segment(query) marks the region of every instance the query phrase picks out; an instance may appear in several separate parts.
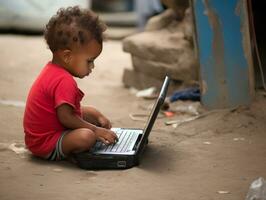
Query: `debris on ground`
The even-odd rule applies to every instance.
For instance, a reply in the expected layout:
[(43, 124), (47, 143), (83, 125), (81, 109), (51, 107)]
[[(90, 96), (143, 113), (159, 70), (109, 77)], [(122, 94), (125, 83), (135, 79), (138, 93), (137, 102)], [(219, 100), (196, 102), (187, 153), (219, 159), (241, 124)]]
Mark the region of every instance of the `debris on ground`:
[(150, 115), (146, 114), (131, 114), (130, 112), (129, 116), (131, 120), (132, 119), (134, 121), (147, 121), (147, 117)]
[(197, 103), (179, 104), (178, 105), (172, 104), (170, 106), (171, 110), (172, 110), (179, 113), (183, 114), (187, 114), (196, 116), (200, 114), (200, 113), (199, 109), (200, 111), (201, 104), (199, 102), (195, 102)]
[(240, 138), (235, 138), (232, 140), (237, 141), (244, 141), (246, 139), (242, 137)]
[(196, 101), (200, 101), (200, 91), (199, 87), (192, 87), (190, 88), (186, 88), (188, 89), (181, 90), (174, 92), (174, 93), (170, 98), (170, 102), (174, 102), (178, 100), (187, 100)]
[(196, 117), (192, 117), (178, 120), (174, 120), (165, 122), (165, 125), (172, 125), (175, 129), (177, 126), (181, 126), (180, 125), (194, 120), (199, 118), (201, 116), (194, 116)]
[[(198, 112), (199, 114), (195, 116), (184, 118), (168, 121), (165, 122), (165, 125), (171, 125), (175, 128), (185, 123), (187, 123), (195, 120), (198, 119), (208, 116), (208, 115), (222, 111), (231, 112), (236, 112), (234, 111), (238, 108), (232, 108), (228, 109), (217, 109), (209, 111), (205, 111), (205, 112), (202, 111)], [(200, 111), (200, 106), (199, 109)], [(241, 140), (243, 140), (242, 138)]]
[(130, 86), (129, 91), (130, 93), (134, 95), (136, 95), (139, 90), (135, 89), (137, 88), (131, 87)]
[[(146, 122), (148, 117), (150, 116), (150, 113), (146, 114), (131, 113), (129, 115), (130, 119), (132, 119), (134, 121), (142, 121)], [(165, 116), (161, 113), (159, 113), (157, 117), (157, 119), (163, 118)]]
[(28, 150), (26, 149), (24, 144), (13, 143), (9, 145), (8, 149), (9, 149), (16, 153), (17, 154), (23, 154), (28, 152)]
[(20, 107), (25, 107), (25, 102), (21, 101), (13, 100), (6, 100), (0, 99), (0, 104), (3, 105), (9, 106)]
[(227, 191), (217, 191), (218, 194), (229, 194), (231, 192)]
[(23, 154), (28, 152), (28, 150), (26, 149), (24, 144), (20, 143), (0, 143), (0, 151), (10, 150), (16, 153), (17, 154)]
[(56, 172), (62, 172), (63, 170), (59, 168), (54, 168), (53, 171)]
[(206, 142), (203, 142), (203, 144), (210, 145), (212, 143), (208, 141), (204, 141)]
[(173, 117), (175, 114), (175, 112), (169, 111), (163, 111), (164, 115), (167, 117)]
[(263, 177), (259, 177), (259, 178), (253, 181), (250, 186), (249, 189), (248, 193), (245, 200), (266, 200), (266, 183)]
[(151, 87), (146, 89), (145, 89), (137, 92), (136, 95), (136, 97), (141, 97), (147, 99), (153, 99), (157, 98), (156, 91), (156, 87)]

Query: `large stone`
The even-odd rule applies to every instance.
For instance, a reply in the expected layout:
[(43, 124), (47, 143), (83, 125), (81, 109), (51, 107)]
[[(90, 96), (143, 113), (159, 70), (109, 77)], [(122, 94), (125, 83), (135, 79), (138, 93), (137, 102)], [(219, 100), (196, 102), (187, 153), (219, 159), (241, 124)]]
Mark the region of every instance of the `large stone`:
[(193, 36), (194, 32), (192, 16), (192, 10), (193, 9), (189, 8), (185, 11), (185, 15), (183, 20), (180, 25), (180, 29), (182, 30), (184, 34), (184, 38), (191, 42), (192, 45), (193, 43)]
[(182, 21), (176, 20), (174, 11), (170, 9), (163, 13), (150, 19), (146, 27), (146, 31), (126, 38), (123, 42), (123, 50), (131, 54), (134, 71), (130, 70), (126, 70), (124, 73), (123, 81), (126, 86), (132, 86), (141, 89), (153, 86), (159, 87), (165, 75), (168, 75), (179, 84), (188, 85), (192, 82), (198, 79), (198, 73), (199, 65), (194, 54), (193, 47), (193, 33), (191, 16), (191, 10), (187, 9), (184, 17)]
[[(134, 71), (129, 69), (125, 69), (123, 76), (123, 82), (126, 88), (127, 87), (133, 87), (139, 90), (141, 90), (146, 89), (152, 87), (156, 87), (158, 91), (159, 90), (162, 84), (164, 79), (162, 79), (154, 78), (145, 74)], [(182, 86), (182, 82), (176, 81), (177, 80), (172, 80), (168, 90), (169, 92), (170, 93), (176, 90)]]
[(178, 20), (182, 20), (185, 14), (185, 10), (189, 7), (189, 0), (161, 0), (163, 4), (167, 6), (167, 7), (172, 9), (174, 11), (176, 15), (176, 19)]
[(132, 60), (134, 71), (142, 73), (151, 76), (155, 78), (162, 79), (167, 75), (171, 75), (172, 78), (176, 80), (180, 80), (184, 82), (186, 82), (190, 80), (197, 80), (198, 78), (198, 62), (195, 62), (195, 59), (191, 59), (193, 56), (192, 52), (187, 51), (186, 55), (179, 57), (177, 62), (173, 64), (171, 64), (143, 59), (136, 56), (132, 56)]
[(159, 30), (161, 31), (145, 32), (130, 36), (123, 40), (123, 50), (130, 53), (135, 56), (137, 56), (143, 59), (162, 62), (171, 64), (177, 62), (179, 57), (183, 55), (186, 50), (184, 49), (191, 49), (191, 46), (188, 40), (183, 39), (185, 35), (181, 32), (175, 32), (171, 33), (166, 30)]
[(185, 17), (181, 22), (174, 20), (172, 10), (167, 10), (162, 14), (154, 17), (149, 20), (146, 31), (138, 34), (133, 35), (124, 39), (123, 42), (123, 47), (124, 51), (128, 52), (136, 56), (150, 60), (159, 61), (167, 63), (172, 63), (176, 62), (176, 57), (182, 56), (183, 49), (188, 49), (193, 50), (193, 44), (192, 42), (193, 38), (193, 32), (191, 14), (191, 9), (187, 9)]
[(168, 25), (174, 20), (176, 16), (173, 10), (171, 9), (167, 9), (167, 10), (160, 14), (153, 17), (149, 19), (145, 27), (145, 31), (149, 31), (160, 30), (164, 28)]
[(175, 14), (173, 10), (169, 9), (162, 13), (149, 19), (145, 28), (145, 31), (151, 31), (160, 30), (164, 28), (170, 32), (181, 32), (184, 34), (184, 38), (187, 39), (192, 42), (193, 36), (193, 27), (192, 12), (191, 8), (187, 8), (185, 12), (182, 21), (177, 21), (175, 18)]

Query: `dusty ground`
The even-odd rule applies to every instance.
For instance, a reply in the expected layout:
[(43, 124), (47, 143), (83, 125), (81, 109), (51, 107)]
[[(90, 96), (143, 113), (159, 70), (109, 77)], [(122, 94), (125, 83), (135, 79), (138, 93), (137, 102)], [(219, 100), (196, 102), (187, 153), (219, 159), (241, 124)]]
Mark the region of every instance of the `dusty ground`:
[[(0, 35), (0, 101), (0, 127), (0, 200), (9, 200), (54, 199), (58, 200), (77, 199), (128, 199), (203, 200), (243, 200), (248, 190), (250, 183), (259, 176), (266, 177), (266, 122), (266, 102), (263, 95), (257, 94), (253, 104), (248, 108), (242, 107), (235, 110), (226, 110), (214, 112), (205, 117), (182, 125), (176, 128), (164, 125), (165, 121), (172, 120), (164, 118), (158, 120), (150, 137), (150, 144), (144, 156), (140, 166), (128, 170), (110, 171), (84, 171), (67, 162), (52, 163), (33, 158), (28, 154), (18, 154), (6, 148), (9, 144), (15, 143), (19, 144), (23, 143), (23, 135), (22, 120), (24, 108), (20, 106), (3, 105), (8, 100), (20, 101), (25, 102), (29, 87), (38, 73), (51, 56), (40, 36), (26, 36)], [(122, 86), (121, 79), (123, 69), (130, 66), (130, 56), (122, 52), (120, 42), (109, 41), (105, 44), (103, 53), (97, 62), (97, 66), (93, 74), (88, 78), (78, 81), (81, 89), (86, 93), (83, 103), (95, 105), (112, 120), (113, 126), (132, 127), (143, 127), (143, 122), (133, 121), (129, 118), (128, 113), (144, 112), (139, 105), (147, 105), (151, 103), (137, 98)], [(219, 194), (219, 191), (227, 191), (226, 194)]]

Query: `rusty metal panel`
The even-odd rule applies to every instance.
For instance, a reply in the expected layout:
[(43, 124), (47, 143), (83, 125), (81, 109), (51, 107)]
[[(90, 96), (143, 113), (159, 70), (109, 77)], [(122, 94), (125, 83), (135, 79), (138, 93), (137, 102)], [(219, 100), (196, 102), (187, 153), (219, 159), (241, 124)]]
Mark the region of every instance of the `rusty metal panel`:
[(248, 22), (248, 17), (246, 1), (242, 0), (195, 0), (193, 1), (194, 18), (196, 33), (197, 50), (200, 63), (202, 103), (209, 108), (226, 108), (240, 105), (249, 104), (252, 98), (254, 90), (253, 77), (253, 66), (252, 62), (250, 42)]

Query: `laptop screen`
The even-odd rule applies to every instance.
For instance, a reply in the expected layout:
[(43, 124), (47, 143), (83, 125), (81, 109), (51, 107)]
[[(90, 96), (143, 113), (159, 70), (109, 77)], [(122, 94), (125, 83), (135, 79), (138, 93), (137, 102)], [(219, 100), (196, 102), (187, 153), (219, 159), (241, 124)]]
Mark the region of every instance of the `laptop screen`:
[(137, 154), (140, 153), (140, 152), (144, 146), (145, 143), (148, 138), (153, 126), (155, 121), (157, 117), (161, 107), (164, 102), (167, 92), (170, 80), (168, 76), (166, 76), (159, 95), (151, 111), (151, 113), (148, 120), (145, 128), (144, 129), (144, 133), (142, 136), (141, 140), (137, 149)]

